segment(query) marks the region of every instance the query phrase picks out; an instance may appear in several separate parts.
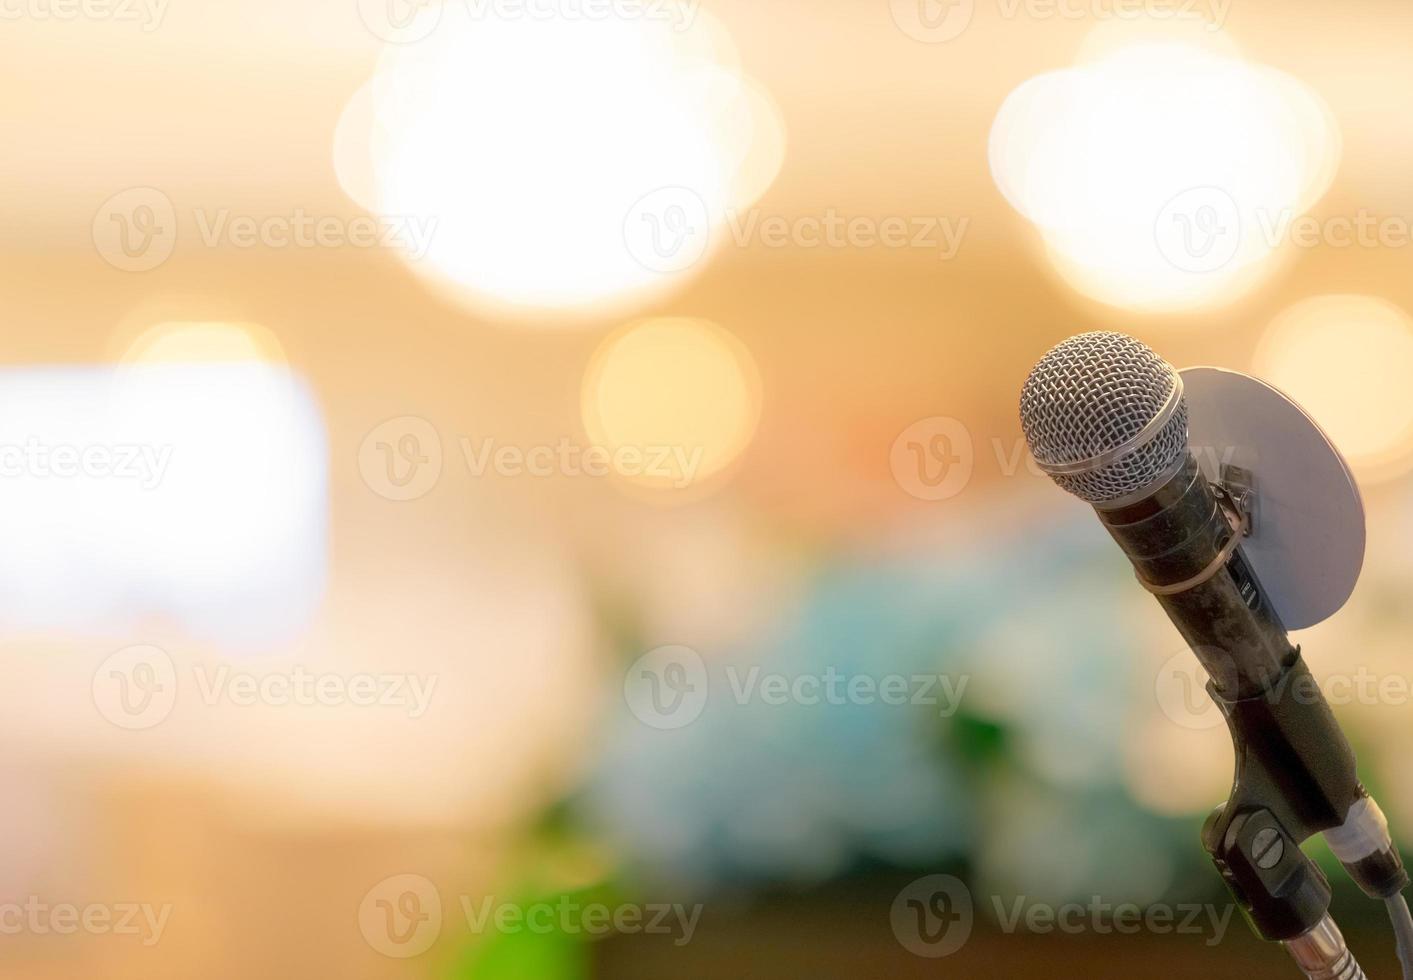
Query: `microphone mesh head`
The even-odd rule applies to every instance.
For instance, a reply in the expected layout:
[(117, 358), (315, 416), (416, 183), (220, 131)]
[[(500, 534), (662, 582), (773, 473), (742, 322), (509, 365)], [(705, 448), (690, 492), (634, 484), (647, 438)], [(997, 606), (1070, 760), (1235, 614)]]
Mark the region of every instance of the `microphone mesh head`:
[[(1076, 463), (1119, 449), (1138, 436), (1165, 409), (1179, 381), (1176, 371), (1149, 347), (1131, 337), (1113, 332), (1091, 332), (1072, 337), (1047, 352), (1028, 376), (1021, 393), (1021, 421), (1030, 450), (1042, 468)], [(1083, 472), (1050, 474), (1061, 487), (1094, 505), (1135, 493), (1177, 467), (1187, 450), (1187, 404), (1181, 399), (1167, 422), (1144, 442), (1114, 460)]]

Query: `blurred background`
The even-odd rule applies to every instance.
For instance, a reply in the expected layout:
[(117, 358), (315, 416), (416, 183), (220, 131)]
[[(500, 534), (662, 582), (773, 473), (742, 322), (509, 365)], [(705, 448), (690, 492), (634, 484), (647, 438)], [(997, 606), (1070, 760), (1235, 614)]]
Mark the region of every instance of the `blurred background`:
[[(1034, 470), (1016, 420), (1020, 382), (1047, 347), (1083, 329), (1128, 331), (1178, 365), (1211, 364), (1256, 373), (1301, 401), (1344, 452), (1360, 481), (1371, 533), (1362, 583), (1341, 613), (1297, 637), (1360, 753), (1361, 771), (1406, 842), (1413, 834), (1413, 781), (1397, 751), (1413, 731), (1405, 595), (1413, 521), (1413, 331), (1410, 8), (1369, 0), (1333, 5), (1269, 0), (826, 0), (816, 3), (642, 0), (7, 0), (0, 8), (0, 250), (0, 635), (1, 959), (6, 976), (459, 978), (973, 976), (1291, 976), (1286, 954), (1251, 937), (1197, 843), (1201, 820), (1229, 791), (1232, 751), (1188, 651), (1086, 509)], [(1395, 965), (1381, 909), (1343, 889), (1334, 909), (1373, 977)]]

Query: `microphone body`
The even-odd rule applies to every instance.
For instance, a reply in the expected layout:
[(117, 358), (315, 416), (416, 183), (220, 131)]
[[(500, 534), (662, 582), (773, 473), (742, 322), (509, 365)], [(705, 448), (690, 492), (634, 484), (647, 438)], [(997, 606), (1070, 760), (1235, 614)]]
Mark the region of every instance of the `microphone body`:
[[(1221, 573), (1196, 581), (1217, 562), (1236, 533), (1210, 482), (1203, 476), (1191, 454), (1185, 450), (1178, 472), (1133, 503), (1118, 507), (1095, 506), (1101, 522), (1130, 559), (1141, 582), (1155, 591), (1158, 601), (1201, 661), (1223, 697), (1240, 698), (1272, 689), (1295, 653), (1281, 623), (1239, 547), (1227, 558)], [(1191, 588), (1176, 587), (1191, 582)]]

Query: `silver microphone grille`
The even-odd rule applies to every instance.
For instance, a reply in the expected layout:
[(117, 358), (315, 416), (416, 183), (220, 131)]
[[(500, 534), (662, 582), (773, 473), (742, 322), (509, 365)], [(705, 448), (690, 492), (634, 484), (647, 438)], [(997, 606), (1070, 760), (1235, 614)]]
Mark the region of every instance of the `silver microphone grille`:
[(1021, 393), (1021, 423), (1033, 457), (1062, 488), (1095, 505), (1136, 493), (1178, 467), (1188, 447), (1187, 410), (1178, 373), (1153, 350), (1133, 338), (1114, 332), (1091, 332), (1072, 337), (1047, 352), (1028, 376)]

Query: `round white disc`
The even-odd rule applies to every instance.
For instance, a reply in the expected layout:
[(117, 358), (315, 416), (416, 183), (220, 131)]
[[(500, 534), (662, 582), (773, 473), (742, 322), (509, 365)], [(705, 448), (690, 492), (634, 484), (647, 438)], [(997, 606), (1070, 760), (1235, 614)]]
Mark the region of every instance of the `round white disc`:
[(1254, 473), (1257, 502), (1255, 528), (1242, 548), (1286, 628), (1294, 631), (1319, 623), (1340, 609), (1351, 595), (1361, 571), (1366, 541), (1364, 510), (1358, 488), (1345, 460), (1316, 423), (1293, 401), (1272, 386), (1247, 375), (1214, 367), (1194, 367), (1181, 371), (1189, 414), (1190, 447), (1206, 477), (1215, 481), (1224, 462)]

